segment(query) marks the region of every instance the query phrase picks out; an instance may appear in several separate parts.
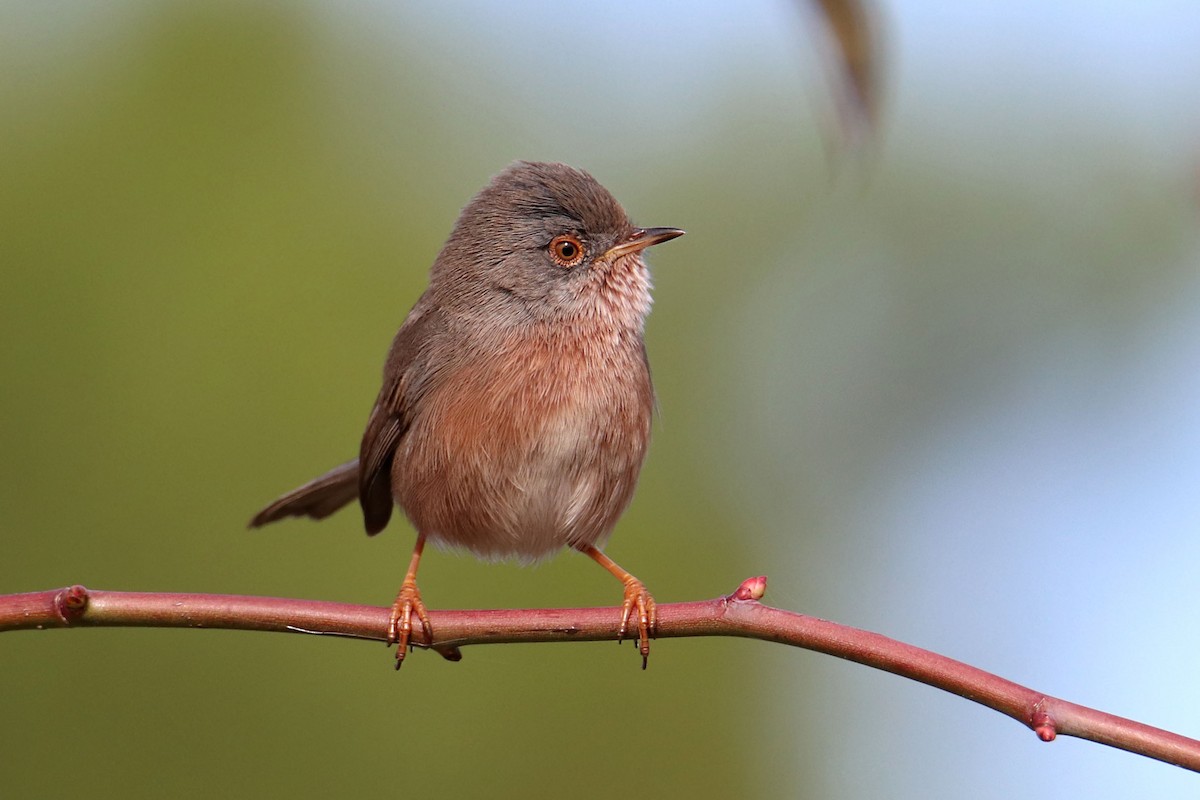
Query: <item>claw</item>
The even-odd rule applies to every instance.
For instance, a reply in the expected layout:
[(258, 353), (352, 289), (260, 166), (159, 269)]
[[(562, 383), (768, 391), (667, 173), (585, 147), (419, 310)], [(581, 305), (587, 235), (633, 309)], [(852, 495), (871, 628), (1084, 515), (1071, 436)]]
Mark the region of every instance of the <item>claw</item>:
[(623, 582), (625, 587), (621, 624), (618, 633), (618, 642), (623, 641), (629, 632), (631, 619), (636, 608), (639, 651), (642, 657), (642, 668), (646, 670), (649, 653), (649, 639), (656, 636), (657, 628), (656, 603), (642, 582), (632, 576), (628, 576)]
[(395, 669), (400, 669), (410, 645), (410, 640), (413, 628), (412, 619), (414, 612), (421, 624), (426, 642), (431, 642), (433, 636), (432, 627), (425, 607), (421, 599), (419, 590), (414, 579), (406, 577), (392, 607), (387, 630), (387, 644), (397, 644)]

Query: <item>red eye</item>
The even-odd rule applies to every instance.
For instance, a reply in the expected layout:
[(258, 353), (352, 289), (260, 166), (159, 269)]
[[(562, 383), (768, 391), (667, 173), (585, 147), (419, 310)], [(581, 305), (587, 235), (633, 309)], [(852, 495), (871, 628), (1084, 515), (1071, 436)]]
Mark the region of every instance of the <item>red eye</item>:
[(584, 255), (584, 249), (582, 243), (575, 235), (565, 234), (556, 237), (551, 241), (548, 248), (551, 256), (558, 265), (567, 268), (573, 267), (582, 262)]

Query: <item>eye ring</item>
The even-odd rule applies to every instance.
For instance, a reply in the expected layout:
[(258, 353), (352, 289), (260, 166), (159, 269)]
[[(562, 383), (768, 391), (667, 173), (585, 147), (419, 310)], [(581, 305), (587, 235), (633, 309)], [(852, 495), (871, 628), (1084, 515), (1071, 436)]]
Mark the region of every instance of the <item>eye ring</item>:
[(547, 249), (552, 259), (561, 267), (570, 268), (578, 265), (583, 261), (585, 254), (583, 245), (577, 236), (570, 234), (563, 234), (552, 239)]

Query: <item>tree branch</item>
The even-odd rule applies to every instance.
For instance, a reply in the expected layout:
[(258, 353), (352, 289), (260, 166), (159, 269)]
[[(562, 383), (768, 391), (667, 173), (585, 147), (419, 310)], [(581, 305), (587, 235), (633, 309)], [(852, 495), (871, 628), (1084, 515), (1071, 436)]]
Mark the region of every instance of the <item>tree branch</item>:
[[(658, 605), (658, 637), (737, 636), (786, 644), (832, 655), (902, 676), (948, 691), (1010, 716), (1033, 730), (1045, 742), (1063, 734), (1087, 739), (1200, 772), (1200, 741), (1052, 697), (954, 660), (877, 634), (760, 604), (766, 585), (765, 576), (745, 580), (733, 594), (713, 600)], [(389, 613), (387, 608), (279, 598), (201, 594), (92, 591), (78, 585), (57, 590), (0, 596), (0, 630), (106, 626), (212, 628), (322, 634), (384, 641)], [(613, 608), (552, 609), (429, 611), (436, 639), (428, 643), (418, 628), (413, 633), (416, 646), (431, 647), (454, 661), (461, 646), (496, 643), (615, 640), (620, 614)]]

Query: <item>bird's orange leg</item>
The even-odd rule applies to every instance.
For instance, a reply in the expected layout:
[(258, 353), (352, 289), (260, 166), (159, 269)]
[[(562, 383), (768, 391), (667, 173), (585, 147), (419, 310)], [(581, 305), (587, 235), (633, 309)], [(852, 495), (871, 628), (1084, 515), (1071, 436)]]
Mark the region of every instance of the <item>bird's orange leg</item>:
[(649, 650), (649, 639), (656, 635), (657, 623), (655, 601), (642, 582), (635, 577), (594, 546), (585, 545), (575, 548), (603, 567), (624, 584), (624, 598), (621, 623), (618, 634), (618, 641), (622, 641), (627, 635), (630, 619), (636, 608), (637, 618), (639, 651), (642, 656), (644, 670), (647, 665)]
[(396, 655), (396, 670), (401, 667), (409, 646), (409, 641), (412, 631), (412, 616), (415, 614), (421, 623), (426, 641), (432, 643), (432, 628), (416, 582), (416, 574), (425, 543), (425, 535), (419, 533), (408, 570), (391, 610), (387, 631), (387, 644), (398, 644)]

